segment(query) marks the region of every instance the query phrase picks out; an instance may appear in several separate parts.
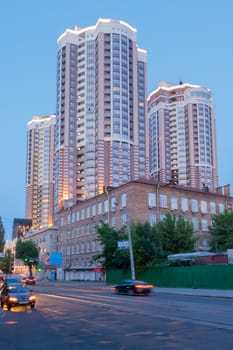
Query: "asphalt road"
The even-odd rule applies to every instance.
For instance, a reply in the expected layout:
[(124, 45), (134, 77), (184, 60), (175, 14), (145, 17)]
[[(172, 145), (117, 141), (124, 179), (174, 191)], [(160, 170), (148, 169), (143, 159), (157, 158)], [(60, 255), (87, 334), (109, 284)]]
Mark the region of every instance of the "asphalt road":
[(232, 300), (228, 298), (185, 295), (183, 294), (161, 292), (157, 289), (150, 297), (138, 296), (116, 295), (112, 293), (109, 287), (84, 285), (63, 285), (48, 283), (42, 283), (31, 287), (37, 295), (37, 303), (35, 311), (25, 307), (12, 309), (9, 313), (5, 308), (0, 313), (0, 347), (10, 350), (32, 350), (49, 349), (64, 350), (68, 349), (95, 350), (132, 350), (172, 349), (179, 350), (213, 350), (221, 348), (225, 350), (231, 350), (233, 341), (233, 311)]

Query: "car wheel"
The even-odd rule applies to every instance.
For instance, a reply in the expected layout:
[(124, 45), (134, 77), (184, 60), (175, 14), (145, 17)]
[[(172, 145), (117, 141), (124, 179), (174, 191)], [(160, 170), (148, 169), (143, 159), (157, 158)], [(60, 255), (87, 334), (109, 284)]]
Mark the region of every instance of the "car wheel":
[(32, 304), (30, 305), (31, 307), (32, 310), (35, 306), (35, 304)]
[(11, 305), (9, 304), (7, 304), (7, 310), (10, 311), (11, 309)]
[(4, 302), (2, 300), (1, 302), (1, 308), (5, 307), (4, 306)]

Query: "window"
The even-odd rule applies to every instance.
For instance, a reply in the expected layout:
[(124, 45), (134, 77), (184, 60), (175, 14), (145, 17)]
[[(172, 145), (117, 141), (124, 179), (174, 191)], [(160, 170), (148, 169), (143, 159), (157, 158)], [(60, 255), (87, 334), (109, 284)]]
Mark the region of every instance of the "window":
[(181, 199), (182, 211), (188, 211), (188, 199), (187, 198), (183, 198)]
[(98, 214), (101, 215), (102, 213), (102, 204), (100, 201), (98, 204)]
[(194, 232), (198, 231), (199, 229), (199, 222), (198, 218), (194, 217), (192, 219), (192, 223)]
[(156, 207), (156, 194), (154, 193), (149, 193), (148, 196), (148, 206), (151, 207)]
[(210, 202), (210, 214), (216, 214), (216, 203), (214, 202)]
[(127, 214), (125, 213), (124, 212), (121, 216), (122, 225), (127, 225)]
[(162, 221), (166, 218), (165, 214), (160, 214), (160, 221)]
[(116, 200), (116, 197), (112, 197), (111, 200), (111, 210), (114, 211), (115, 211), (116, 208), (118, 204)]
[(219, 213), (223, 213), (224, 211), (224, 204), (223, 203), (219, 203), (218, 205)]
[(96, 216), (96, 205), (95, 203), (92, 207), (92, 216)]
[(167, 208), (167, 195), (161, 194), (160, 197), (160, 207), (163, 208)]
[(155, 213), (150, 213), (149, 216), (149, 222), (150, 226), (154, 226), (156, 223), (156, 217)]
[(127, 196), (126, 193), (123, 193), (121, 197), (121, 203), (122, 207), (126, 207), (127, 200)]
[(203, 214), (207, 213), (207, 202), (205, 201), (201, 201), (201, 213)]
[(177, 196), (173, 195), (171, 195), (171, 210), (179, 209), (178, 208), (178, 200)]
[(198, 212), (198, 201), (196, 199), (192, 199), (191, 201), (192, 211), (194, 213)]
[(60, 220), (60, 226), (63, 226), (64, 224), (64, 217), (61, 217)]
[(201, 221), (202, 231), (208, 231), (208, 220), (206, 219), (202, 219)]
[(116, 226), (116, 216), (112, 216), (111, 221), (111, 225), (112, 227)]
[(109, 203), (108, 199), (104, 201), (104, 213), (108, 213), (109, 209)]

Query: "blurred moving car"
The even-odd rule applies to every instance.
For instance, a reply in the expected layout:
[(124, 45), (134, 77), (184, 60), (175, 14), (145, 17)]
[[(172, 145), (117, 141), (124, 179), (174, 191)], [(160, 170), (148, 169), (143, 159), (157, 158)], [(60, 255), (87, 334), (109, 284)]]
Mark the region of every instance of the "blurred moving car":
[(144, 281), (132, 280), (128, 279), (130, 280), (124, 280), (115, 285), (112, 289), (115, 293), (122, 294), (126, 294), (133, 295), (140, 294), (147, 295), (151, 292), (154, 287), (155, 286), (151, 284)]
[(36, 278), (32, 276), (27, 276), (29, 277), (25, 277), (21, 279), (21, 282), (27, 285), (35, 285), (36, 283)]
[(31, 309), (35, 307), (36, 298), (27, 287), (21, 284), (17, 284), (19, 285), (15, 285), (9, 286), (5, 285), (2, 291), (1, 296), (1, 308), (4, 308), (4, 303), (9, 311), (12, 307), (19, 306), (25, 306), (30, 305)]

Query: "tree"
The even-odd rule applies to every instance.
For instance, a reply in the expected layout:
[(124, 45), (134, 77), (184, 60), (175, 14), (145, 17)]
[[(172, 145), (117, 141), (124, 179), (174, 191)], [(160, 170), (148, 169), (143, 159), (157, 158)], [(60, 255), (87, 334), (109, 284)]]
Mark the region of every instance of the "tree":
[(162, 251), (161, 244), (158, 238), (157, 232), (154, 227), (153, 227), (148, 223), (140, 223), (136, 224), (131, 224), (131, 231), (133, 248), (135, 268), (136, 272), (139, 273), (150, 267), (161, 260), (162, 256), (163, 256)]
[(125, 229), (117, 230), (102, 222), (96, 227), (97, 231), (98, 238), (103, 248), (102, 252), (96, 255), (91, 259), (94, 261), (99, 261), (105, 269), (111, 269), (115, 268), (120, 269), (128, 269), (130, 265), (129, 252), (126, 250), (118, 250), (117, 245), (118, 240), (127, 240), (127, 233)]
[(230, 248), (233, 248), (233, 212), (231, 211), (224, 211), (223, 213), (216, 215), (215, 214), (212, 218), (212, 223), (209, 227), (209, 231), (212, 237), (211, 238), (210, 247), (211, 245), (211, 250), (215, 252), (220, 251), (225, 251)]
[(32, 267), (33, 265), (37, 266), (38, 262), (39, 252), (39, 248), (34, 242), (30, 240), (24, 241), (18, 240), (16, 246), (16, 258), (18, 259), (22, 259), (24, 262), (29, 268), (29, 275), (32, 276)]
[[(162, 252), (161, 245), (158, 239), (157, 231), (147, 223), (143, 224), (139, 223), (131, 223), (131, 229), (132, 245), (134, 258), (134, 262), (136, 273), (140, 273), (160, 260), (163, 255)], [(98, 237), (103, 248), (102, 252), (94, 256), (93, 260), (101, 262), (103, 267), (106, 269), (122, 269), (126, 270), (130, 268), (130, 260), (129, 249), (125, 250), (119, 250), (118, 248), (117, 241), (124, 240), (128, 241), (128, 236), (127, 227), (117, 230), (103, 223), (97, 229)]]
[(14, 257), (11, 251), (12, 250), (7, 249), (5, 252), (4, 257), (1, 259), (0, 264), (0, 271), (1, 269), (4, 274), (11, 274), (14, 264)]
[(179, 216), (178, 218), (174, 215), (168, 213), (163, 220), (159, 222), (156, 226), (158, 233), (159, 240), (160, 240), (164, 256), (164, 258), (171, 254), (191, 252), (194, 251), (194, 246), (195, 240), (193, 237), (193, 227), (191, 223), (187, 221), (185, 221), (183, 217)]
[(0, 252), (3, 252), (4, 247), (5, 243), (4, 238), (5, 234), (5, 230), (3, 225), (1, 217), (0, 218)]

